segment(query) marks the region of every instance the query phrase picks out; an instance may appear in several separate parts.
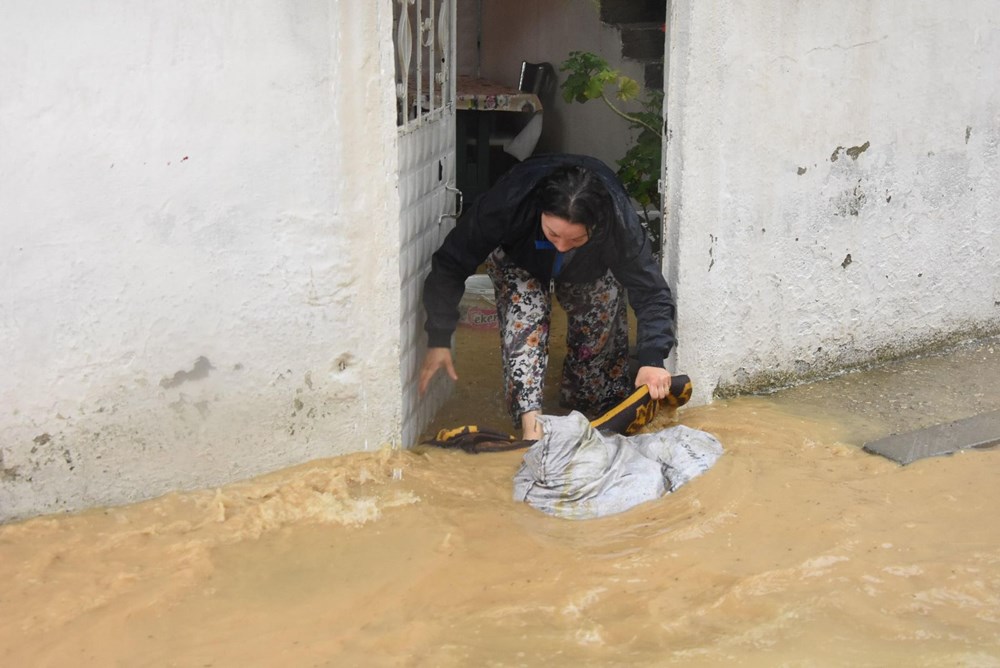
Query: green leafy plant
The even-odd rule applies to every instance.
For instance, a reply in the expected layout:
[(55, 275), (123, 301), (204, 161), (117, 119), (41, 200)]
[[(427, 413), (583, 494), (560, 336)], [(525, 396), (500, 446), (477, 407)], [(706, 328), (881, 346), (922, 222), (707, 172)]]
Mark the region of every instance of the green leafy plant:
[[(590, 52), (572, 51), (559, 69), (569, 73), (561, 86), (566, 103), (584, 103), (598, 98), (638, 132), (632, 145), (618, 162), (618, 175), (630, 196), (642, 207), (643, 223), (656, 251), (660, 249), (660, 228), (650, 220), (650, 210), (660, 211), (661, 201), (658, 189), (661, 167), (662, 121), (663, 91), (644, 91), (636, 81), (612, 69), (604, 59)], [(637, 112), (624, 112), (612, 98), (622, 102), (637, 100), (643, 109)]]

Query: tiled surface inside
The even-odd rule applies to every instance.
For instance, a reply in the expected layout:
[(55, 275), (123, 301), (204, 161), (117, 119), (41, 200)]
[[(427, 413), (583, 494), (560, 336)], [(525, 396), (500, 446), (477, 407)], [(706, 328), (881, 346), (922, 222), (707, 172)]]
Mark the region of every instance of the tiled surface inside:
[(400, 245), (401, 287), (401, 374), (403, 410), (402, 438), (404, 446), (412, 445), (447, 397), (451, 387), (445, 382), (437, 381), (424, 398), (418, 402), (417, 391), (418, 373), (426, 341), (423, 330), (422, 285), (430, 267), (431, 256), (454, 225), (454, 218), (441, 218), (442, 214), (454, 213), (456, 197), (445, 188), (449, 185), (454, 186), (454, 113), (441, 116), (399, 136), (399, 180), (401, 211)]

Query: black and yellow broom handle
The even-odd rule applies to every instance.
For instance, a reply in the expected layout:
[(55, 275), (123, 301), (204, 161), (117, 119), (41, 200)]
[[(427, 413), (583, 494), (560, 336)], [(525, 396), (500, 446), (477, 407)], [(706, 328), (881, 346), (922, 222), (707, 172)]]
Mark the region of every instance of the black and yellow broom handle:
[(678, 407), (685, 404), (690, 400), (693, 390), (692, 382), (689, 376), (682, 374), (672, 376), (671, 384), (667, 396), (662, 400), (668, 405), (674, 407)]

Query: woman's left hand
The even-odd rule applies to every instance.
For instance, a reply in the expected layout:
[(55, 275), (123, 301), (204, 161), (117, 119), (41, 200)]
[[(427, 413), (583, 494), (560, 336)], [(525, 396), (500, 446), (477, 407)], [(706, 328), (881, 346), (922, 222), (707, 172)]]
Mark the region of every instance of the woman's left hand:
[(671, 374), (665, 369), (661, 367), (649, 366), (644, 366), (639, 368), (635, 382), (636, 389), (646, 384), (649, 388), (651, 397), (656, 400), (663, 399), (668, 395), (672, 378)]

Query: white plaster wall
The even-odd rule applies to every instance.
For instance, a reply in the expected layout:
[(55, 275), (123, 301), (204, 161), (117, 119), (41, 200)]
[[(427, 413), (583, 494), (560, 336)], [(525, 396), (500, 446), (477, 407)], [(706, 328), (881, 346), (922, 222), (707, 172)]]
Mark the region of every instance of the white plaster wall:
[(935, 344), (1000, 329), (1000, 79), (1000, 14), (996, 0), (967, 0), (961, 3), (901, 0), (874, 3), (867, 0), (734, 0), (723, 3), (671, 0), (667, 82), (668, 278), (679, 299), (678, 367), (695, 377), (700, 401), (715, 391), (744, 390), (802, 379)]
[(13, 0), (5, 4), (0, 36), (0, 327), (5, 372), (0, 377), (0, 519), (141, 499), (174, 489), (210, 486), (304, 460), (398, 442), (400, 417), (398, 216), (390, 0), (360, 3), (329, 0), (260, 0), (244, 3)]

